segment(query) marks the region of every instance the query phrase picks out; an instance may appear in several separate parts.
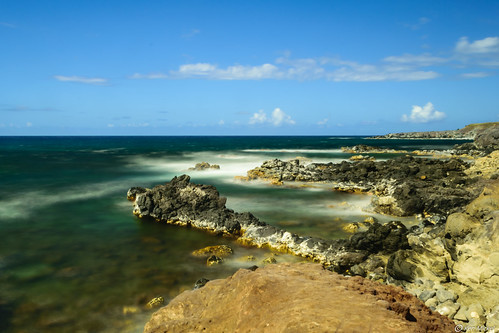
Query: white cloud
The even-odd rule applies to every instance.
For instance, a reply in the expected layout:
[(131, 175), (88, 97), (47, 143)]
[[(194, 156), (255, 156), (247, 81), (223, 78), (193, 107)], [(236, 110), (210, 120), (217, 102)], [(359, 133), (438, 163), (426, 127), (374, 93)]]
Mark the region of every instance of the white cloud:
[(225, 121), (223, 120), (221, 120), (217, 123), (221, 126), (223, 126), (225, 123)]
[[(266, 79), (283, 80), (327, 80), (337, 82), (365, 82), (388, 81), (414, 81), (435, 79), (441, 76), (436, 66), (446, 66), (445, 70), (467, 67), (477, 65), (487, 68), (494, 68), (499, 66), (499, 37), (489, 37), (471, 42), (466, 37), (462, 37), (456, 44), (453, 55), (448, 57), (436, 56), (429, 53), (393, 55), (385, 57), (376, 62), (368, 63), (360, 63), (338, 58), (324, 57), (292, 59), (289, 54), (276, 59), (273, 63), (266, 63), (258, 65), (242, 65), (238, 64), (221, 68), (217, 64), (203, 62), (180, 65), (177, 70), (173, 70), (166, 73), (160, 73), (144, 74), (136, 73), (129, 77), (135, 79), (196, 79), (219, 80), (262, 80)], [(429, 19), (421, 18), (420, 24), (428, 23)], [(431, 70), (424, 69), (431, 66)]]
[(230, 66), (224, 69), (219, 68), (215, 65), (207, 63), (197, 63), (195, 64), (191, 64), (181, 65), (178, 71), (172, 71), (170, 76), (176, 78), (202, 78), (218, 80), (255, 80), (275, 78), (279, 78), (279, 72), (276, 66), (268, 63), (257, 66), (246, 66), (238, 65)]
[(317, 122), (317, 125), (325, 125), (329, 120), (328, 118), (324, 118), (324, 119)]
[(469, 43), (468, 37), (461, 37), (457, 43), (455, 49), (457, 52), (465, 54), (478, 54), (499, 53), (499, 37), (489, 37)]
[(109, 81), (108, 80), (103, 78), (91, 78), (76, 76), (64, 76), (58, 75), (53, 77), (58, 81), (67, 82), (75, 82), (89, 84), (100, 85), (105, 84)]
[(292, 118), (279, 108), (275, 108), (270, 117), (270, 119), (267, 115), (263, 110), (258, 111), (258, 112), (253, 114), (249, 121), (249, 124), (260, 124), (269, 123), (275, 126), (280, 126), (284, 124), (293, 125), (296, 123)]
[[(311, 80), (324, 79), (332, 81), (355, 81), (359, 82), (378, 81), (405, 81), (424, 80), (436, 78), (440, 75), (433, 71), (422, 71), (414, 68), (420, 66), (422, 61), (444, 61), (439, 58), (426, 56), (413, 57), (412, 61), (420, 63), (409, 66), (409, 58), (402, 64), (402, 58), (390, 58), (393, 63), (380, 66), (368, 64), (362, 64), (350, 61), (342, 61), (335, 58), (327, 58), (313, 59), (309, 58), (299, 59), (277, 58), (276, 65), (267, 63), (259, 66), (244, 66), (240, 65), (230, 66), (224, 69), (219, 68), (215, 65), (207, 63), (188, 64), (180, 66), (178, 71), (171, 71), (168, 77), (173, 78), (200, 78), (216, 80), (250, 80), (273, 79), (300, 80)], [(163, 74), (155, 74), (159, 78), (167, 76)], [(147, 78), (141, 74), (140, 78)], [(133, 77), (139, 77), (136, 73)]]
[(344, 61), (336, 59), (323, 59), (323, 63), (329, 62), (340, 67), (340, 68), (327, 74), (329, 80), (338, 82), (343, 81), (369, 82), (376, 81), (409, 81), (433, 79), (439, 76), (439, 74), (433, 71), (424, 71), (413, 69), (418, 66), (403, 64), (391, 64), (379, 66), (368, 64), (362, 64), (351, 61)]
[(424, 53), (419, 55), (405, 54), (401, 56), (390, 56), (383, 59), (384, 61), (389, 63), (406, 65), (413, 66), (430, 66), (442, 63), (449, 61), (449, 59), (438, 57), (433, 56), (428, 53)]
[(460, 75), (464, 78), (470, 79), (473, 78), (480, 78), (487, 77), (492, 75), (492, 73), (484, 72), (474, 72), (470, 73), (464, 73)]
[(343, 67), (329, 74), (328, 79), (335, 82), (348, 81), (364, 82), (383, 81), (415, 81), (433, 79), (441, 75), (433, 71), (410, 71), (387, 68), (378, 68), (375, 66), (364, 65), (366, 66), (352, 67)]
[(32, 127), (33, 126), (32, 122), (27, 122), (26, 125), (26, 127)]
[(115, 126), (114, 124), (108, 124), (107, 127), (112, 128), (116, 127)]
[(249, 123), (252, 124), (264, 123), (267, 121), (267, 117), (264, 111), (263, 110), (259, 110), (256, 114), (255, 112), (250, 119)]
[(279, 126), (284, 123), (285, 124), (295, 125), (295, 121), (291, 119), (291, 117), (283, 112), (280, 108), (276, 108), (272, 113), (271, 121), (274, 125), (275, 126)]
[(424, 123), (441, 120), (446, 117), (445, 113), (435, 110), (433, 105), (430, 101), (423, 107), (416, 105), (412, 106), (412, 110), (410, 115), (403, 114), (402, 119), (400, 119), (404, 122)]
[(164, 79), (168, 78), (168, 76), (164, 74), (160, 73), (155, 73), (145, 74), (135, 73), (128, 78), (133, 79)]

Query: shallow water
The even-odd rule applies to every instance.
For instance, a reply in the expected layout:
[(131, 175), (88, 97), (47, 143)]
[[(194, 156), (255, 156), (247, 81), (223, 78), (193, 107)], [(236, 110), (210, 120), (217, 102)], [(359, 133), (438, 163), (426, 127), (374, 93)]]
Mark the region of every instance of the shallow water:
[[(346, 236), (341, 228), (344, 223), (361, 221), (368, 216), (375, 216), (383, 222), (392, 218), (369, 213), (367, 196), (334, 192), (324, 185), (309, 187), (292, 186), (276, 187), (258, 182), (242, 182), (234, 180), (234, 176), (239, 175), (271, 158), (289, 159), (299, 155), (318, 161), (339, 161), (351, 156), (340, 152), (339, 147), (361, 143), (381, 145), (395, 148), (408, 145), (416, 148), (451, 147), (456, 141), (377, 140), (373, 142), (357, 137), (337, 139), (333, 137), (106, 137), (0, 137), (0, 332), (140, 332), (152, 312), (143, 306), (153, 297), (162, 296), (168, 300), (183, 290), (191, 289), (196, 280), (202, 277), (210, 279), (226, 277), (239, 268), (262, 264), (262, 260), (272, 254), (269, 250), (242, 247), (231, 239), (215, 236), (202, 231), (138, 220), (131, 214), (132, 206), (126, 199), (127, 188), (134, 186), (150, 187), (170, 180), (173, 176), (188, 173), (195, 182), (215, 185), (221, 194), (227, 197), (227, 206), (237, 211), (249, 211), (262, 220), (300, 234), (332, 238)], [(193, 250), (216, 244), (228, 244), (234, 248), (235, 254), (220, 265), (207, 267), (204, 260), (190, 255)], [(200, 172), (186, 170), (201, 161), (219, 164), (221, 169)], [(302, 259), (282, 254), (276, 257), (277, 261), (296, 261)], [(246, 261), (248, 255), (254, 256), (257, 261)], [(405, 223), (414, 223), (415, 218), (407, 218)]]

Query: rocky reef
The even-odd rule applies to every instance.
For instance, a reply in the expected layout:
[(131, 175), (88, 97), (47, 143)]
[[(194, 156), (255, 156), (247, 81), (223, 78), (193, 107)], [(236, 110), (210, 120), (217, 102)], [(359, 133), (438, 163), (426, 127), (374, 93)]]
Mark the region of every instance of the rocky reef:
[(383, 148), (372, 146), (361, 144), (358, 145), (350, 147), (343, 147), (341, 148), (342, 152), (353, 154), (363, 154), (368, 153), (375, 154), (379, 154), (394, 153), (392, 154), (408, 153), (408, 151), (406, 150), (400, 150)]
[(166, 306), (155, 312), (143, 331), (147, 333), (172, 332), (367, 332), (453, 332), (455, 325), (447, 318), (429, 310), (420, 300), (396, 287), (384, 285), (357, 277), (347, 277), (324, 270), (319, 264), (303, 264), (278, 264), (252, 270), (241, 269), (228, 279), (208, 281), (204, 287), (180, 294)]
[(405, 216), (417, 214), (442, 214), (447, 215), (467, 204), (479, 194), (476, 190), (470, 190), (476, 181), (468, 176), (465, 171), (469, 168), (469, 164), (459, 159), (442, 160), (438, 159), (415, 158), (411, 156), (404, 156), (386, 161), (374, 161), (364, 160), (352, 162), (344, 161), (340, 163), (313, 163), (306, 165), (301, 164), (299, 160), (283, 161), (275, 159), (264, 162), (261, 166), (247, 172), (247, 176), (238, 179), (249, 180), (262, 179), (281, 185), (287, 181), (331, 183), (334, 190), (353, 192), (368, 192), (373, 193), (372, 204), (374, 211), (395, 216)]
[(179, 177), (175, 177), (169, 182), (163, 185), (158, 185), (151, 189), (136, 187), (129, 189), (127, 197), (134, 202), (133, 213), (141, 218), (147, 218), (166, 223), (198, 228), (217, 234), (230, 236), (236, 238), (244, 244), (260, 247), (266, 247), (319, 261), (331, 269), (340, 272), (345, 272), (349, 267), (362, 262), (372, 254), (380, 253), (389, 254), (401, 248), (407, 248), (407, 229), (401, 222), (392, 222), (382, 225), (376, 222), (371, 225), (367, 231), (357, 233), (350, 239), (328, 240), (312, 237), (297, 235), (270, 225), (258, 219), (250, 213), (239, 213), (225, 207), (226, 198), (220, 196), (215, 187), (208, 185), (192, 184), (188, 175), (184, 175)]

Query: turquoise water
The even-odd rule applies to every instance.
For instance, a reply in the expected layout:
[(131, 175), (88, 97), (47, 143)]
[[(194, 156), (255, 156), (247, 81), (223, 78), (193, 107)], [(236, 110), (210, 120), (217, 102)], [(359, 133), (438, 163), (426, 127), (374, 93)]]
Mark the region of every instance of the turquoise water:
[[(341, 228), (344, 223), (361, 221), (367, 216), (373, 216), (366, 207), (369, 201), (367, 196), (332, 192), (326, 185), (313, 188), (295, 187), (274, 187), (258, 182), (240, 182), (233, 178), (271, 158), (290, 159), (300, 155), (316, 162), (340, 161), (351, 156), (341, 152), (339, 148), (361, 143), (403, 149), (448, 149), (457, 141), (383, 140), (369, 140), (359, 137), (50, 137), (0, 137), (0, 332), (140, 332), (152, 312), (144, 307), (152, 297), (163, 296), (167, 301), (183, 290), (191, 289), (196, 280), (202, 277), (211, 279), (225, 277), (239, 268), (258, 264), (271, 254), (269, 250), (242, 247), (230, 239), (214, 236), (201, 231), (141, 221), (133, 216), (131, 204), (126, 200), (126, 190), (133, 186), (150, 187), (170, 180), (173, 176), (188, 173), (195, 182), (215, 185), (223, 196), (228, 197), (227, 206), (238, 211), (250, 211), (262, 220), (301, 234), (333, 238), (346, 236)], [(236, 253), (222, 265), (207, 267), (203, 259), (189, 255), (193, 250), (216, 244), (229, 244)], [(187, 171), (200, 161), (219, 164), (221, 170)], [(277, 261), (293, 261), (301, 259), (279, 254)], [(257, 258), (254, 263), (244, 260), (249, 254)], [(391, 218), (374, 215), (383, 221)], [(385, 155), (381, 158), (390, 158), (395, 155)]]

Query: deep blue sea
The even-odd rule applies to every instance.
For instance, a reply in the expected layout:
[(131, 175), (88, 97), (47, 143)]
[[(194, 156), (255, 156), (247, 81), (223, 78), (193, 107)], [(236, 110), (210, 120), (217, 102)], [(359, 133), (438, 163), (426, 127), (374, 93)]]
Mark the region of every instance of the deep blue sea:
[[(267, 249), (244, 248), (230, 239), (219, 237), (200, 231), (150, 222), (142, 222), (132, 215), (132, 204), (126, 200), (126, 191), (133, 186), (150, 187), (168, 181), (175, 175), (189, 174), (194, 182), (214, 185), (227, 200), (227, 206), (237, 211), (249, 211), (265, 222), (302, 234), (330, 238), (345, 237), (342, 227), (345, 223), (362, 221), (366, 216), (374, 216), (385, 222), (392, 218), (369, 213), (369, 196), (332, 192), (328, 186), (307, 187), (291, 186), (278, 187), (259, 182), (243, 182), (233, 179), (269, 159), (304, 157), (316, 162), (339, 162), (352, 156), (341, 152), (340, 147), (364, 144), (401, 149), (446, 149), (461, 141), (449, 140), (372, 140), (361, 137), (315, 137), (0, 137), (0, 332), (141, 332), (152, 311), (143, 307), (152, 297), (163, 296), (167, 301), (183, 290), (192, 289), (196, 280), (202, 277), (210, 279), (227, 277), (239, 268), (261, 263), (271, 252)], [(190, 255), (193, 250), (216, 244), (229, 244), (235, 249), (234, 255), (221, 265), (207, 267), (204, 260)], [(197, 163), (203, 161), (220, 165), (220, 170), (188, 171)], [(280, 254), (276, 261), (297, 261), (302, 259)], [(377, 160), (391, 158), (397, 155), (376, 155)], [(256, 257), (255, 263), (244, 259), (249, 255)], [(406, 218), (405, 223), (414, 223), (416, 218)]]

